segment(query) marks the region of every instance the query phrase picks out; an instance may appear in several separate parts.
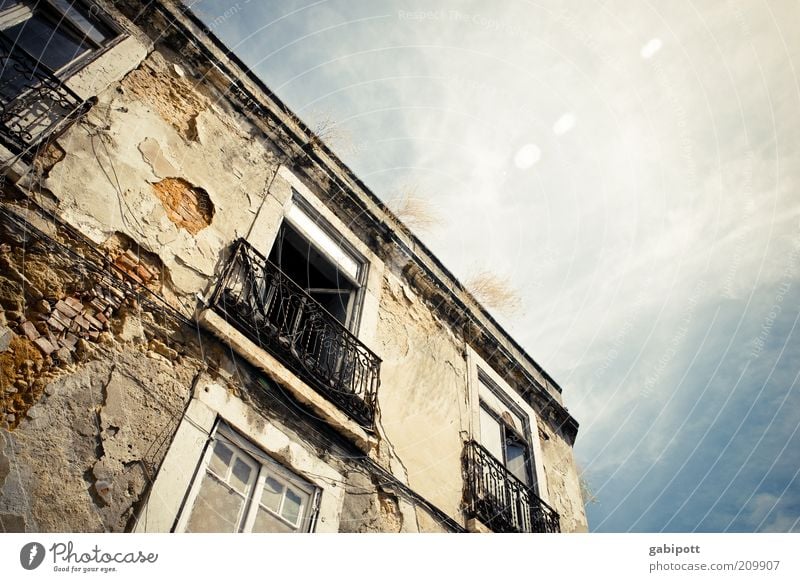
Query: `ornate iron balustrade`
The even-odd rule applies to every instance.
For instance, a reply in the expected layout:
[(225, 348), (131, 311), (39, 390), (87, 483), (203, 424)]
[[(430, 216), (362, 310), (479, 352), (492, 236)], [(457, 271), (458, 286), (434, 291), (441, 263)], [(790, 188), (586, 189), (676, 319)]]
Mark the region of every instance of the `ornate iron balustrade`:
[(513, 475), (482, 446), (474, 440), (466, 443), (463, 455), (463, 466), (465, 481), (465, 504), (468, 517), (478, 519), (493, 531), (500, 533), (514, 532), (519, 533), (560, 533), (559, 514), (537, 496), (530, 487)]
[(0, 33), (0, 142), (14, 153), (29, 161), (35, 156), (37, 147), (64, 130), (68, 124), (84, 111), (89, 105), (20, 47)]
[(278, 358), (310, 385), (324, 395), (365, 428), (372, 429), (381, 360), (363, 344), (315, 300), (276, 266), (244, 240), (240, 238), (235, 244), (212, 298), (212, 307), (250, 339)]

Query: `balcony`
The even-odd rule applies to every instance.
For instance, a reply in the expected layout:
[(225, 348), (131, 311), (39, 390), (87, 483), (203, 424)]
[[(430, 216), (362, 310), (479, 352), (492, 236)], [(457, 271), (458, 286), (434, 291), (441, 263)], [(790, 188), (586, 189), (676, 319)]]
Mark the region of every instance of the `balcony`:
[(466, 443), (462, 459), (465, 479), (465, 501), (467, 517), (477, 519), (494, 532), (501, 533), (560, 533), (559, 514), (537, 496), (530, 488), (513, 475), (482, 446), (474, 441)]
[(89, 106), (41, 64), (9, 39), (0, 33), (0, 143), (29, 163), (35, 156), (37, 147), (49, 139), (55, 137), (66, 128), (68, 124), (84, 111)]
[(316, 391), (323, 395), (362, 427), (371, 430), (373, 423), (381, 360), (291, 278), (245, 241), (240, 238), (234, 245), (212, 297), (211, 308), (254, 343), (274, 356)]

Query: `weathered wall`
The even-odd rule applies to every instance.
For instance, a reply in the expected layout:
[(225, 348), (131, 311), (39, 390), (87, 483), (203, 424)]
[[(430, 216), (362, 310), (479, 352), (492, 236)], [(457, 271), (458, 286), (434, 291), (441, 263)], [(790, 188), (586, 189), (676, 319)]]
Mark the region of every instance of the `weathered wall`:
[[(457, 339), (440, 323), (414, 294), (393, 275), (386, 273), (380, 308), (378, 333), (379, 351), (383, 359), (379, 397), (381, 424), (388, 441), (407, 472), (409, 485), (456, 520), (463, 523), (460, 508), (463, 487), (461, 473), (462, 432), (467, 425), (466, 398), (467, 371), (465, 357)], [(419, 523), (423, 529), (429, 520)]]
[[(134, 295), (118, 297), (79, 262), (34, 239), (24, 239), (4, 228), (0, 229), (0, 335), (10, 340), (0, 343), (0, 411), (5, 429), (0, 434), (0, 519), (6, 531), (124, 531), (161, 458), (185, 404), (193, 376), (200, 367), (199, 361), (168, 346), (171, 342), (162, 324), (136, 302)], [(109, 302), (98, 299), (106, 294), (114, 299)]]
[(261, 205), (263, 193), (276, 165), (268, 145), (252, 136), (243, 120), (234, 120), (199, 90), (195, 81), (156, 51), (151, 54), (121, 80), (99, 94), (89, 114), (58, 140), (66, 154), (50, 170), (42, 185), (57, 199), (59, 214), (100, 245), (119, 231), (159, 257), (167, 271), (170, 291), (188, 307), (194, 308), (194, 294), (205, 290), (225, 247), (236, 237), (245, 235)]
[(588, 531), (587, 521), (578, 473), (576, 469), (573, 451), (561, 436), (545, 423), (540, 420), (538, 424), (539, 437), (547, 483), (547, 494), (550, 504), (560, 515), (561, 532), (584, 532)]
[(98, 354), (90, 356), (98, 358), (47, 384), (42, 397), (13, 432), (2, 431), (3, 453), (10, 469), (0, 484), (0, 514), (17, 517), (17, 531), (123, 531), (131, 517), (134, 505), (145, 491), (149, 478), (164, 452), (163, 437), (169, 434), (181, 412), (191, 378), (191, 370), (170, 363), (143, 358), (139, 351), (117, 351), (113, 357)]
[[(185, 328), (176, 320), (137, 302), (135, 293), (120, 280), (114, 281), (123, 290), (119, 302), (97, 313), (98, 297), (118, 298), (119, 288), (106, 285), (86, 264), (49, 240), (29, 238), (0, 220), (0, 456), (0, 529), (6, 531), (123, 531), (132, 529), (178, 428), (197, 379), (214, 378), (229, 391), (228, 398), (245, 412), (225, 416), (257, 442), (261, 433), (271, 435), (277, 426), (290, 444), (281, 450), (296, 460), (305, 455), (313, 469), (312, 481), (322, 474), (325, 501), (341, 498), (341, 531), (413, 531), (415, 527), (408, 505), (352, 461), (357, 452), (352, 445), (296, 406), (276, 384), (258, 384), (258, 373), (243, 361), (230, 359), (229, 349), (206, 334), (198, 338), (196, 329)], [(91, 325), (84, 331), (77, 321), (96, 321), (102, 313), (109, 313), (96, 331)], [(323, 463), (327, 463), (345, 477), (339, 481), (324, 476)], [(159, 531), (170, 531), (178, 504), (172, 510)], [(81, 252), (88, 250), (51, 230), (51, 234)], [(176, 453), (180, 456), (200, 455), (201, 447)], [(77, 338), (73, 345), (66, 340), (73, 333)]]

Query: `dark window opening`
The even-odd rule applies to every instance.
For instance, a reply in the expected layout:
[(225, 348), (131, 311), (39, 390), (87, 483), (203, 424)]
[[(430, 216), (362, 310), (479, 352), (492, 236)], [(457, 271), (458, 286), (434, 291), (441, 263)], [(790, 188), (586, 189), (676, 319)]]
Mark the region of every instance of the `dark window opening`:
[(284, 223), (279, 232), (278, 236), (270, 254), (269, 259), (338, 321), (347, 327), (351, 321), (355, 297), (358, 287), (325, 255), (309, 242), (294, 228), (290, 224)]
[(40, 1), (36, 3), (0, 0), (0, 33), (9, 49), (9, 55), (4, 58), (0, 79), (10, 80), (18, 90), (24, 87), (18, 74), (18, 68), (13, 66), (14, 61), (27, 57), (33, 60), (37, 67), (43, 67), (48, 73), (57, 74), (62, 72), (71, 64), (76, 63), (89, 54), (102, 48), (109, 41), (117, 36), (116, 32), (90, 13), (83, 4), (77, 1), (55, 0), (50, 2)]

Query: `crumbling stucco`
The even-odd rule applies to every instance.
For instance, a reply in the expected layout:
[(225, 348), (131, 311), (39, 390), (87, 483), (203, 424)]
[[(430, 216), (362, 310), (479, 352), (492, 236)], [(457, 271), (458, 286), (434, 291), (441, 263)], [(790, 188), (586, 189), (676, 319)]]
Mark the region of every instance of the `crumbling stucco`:
[(587, 532), (587, 523), (579, 478), (575, 467), (572, 449), (562, 438), (558, 437), (546, 423), (539, 421), (538, 431), (543, 435), (540, 441), (547, 478), (547, 492), (550, 505), (559, 513), (561, 532)]
[(38, 404), (39, 413), (35, 418), (21, 423), (14, 432), (5, 433), (5, 440), (15, 452), (14, 466), (25, 470), (12, 469), (0, 491), (0, 513), (19, 515), (31, 514), (32, 520), (27, 523), (28, 531), (124, 531), (134, 509), (164, 452), (163, 437), (169, 435), (183, 407), (191, 381), (191, 370), (143, 357), (141, 352), (122, 350), (110, 358), (97, 359), (48, 384), (44, 403)]
[(379, 396), (383, 431), (407, 471), (409, 486), (459, 521), (463, 488), (461, 473), (462, 432), (467, 418), (465, 406), (467, 370), (463, 350), (455, 336), (433, 317), (422, 301), (392, 275), (386, 274), (381, 299), (378, 332), (381, 354), (383, 358)]
[[(193, 87), (194, 83), (182, 76), (155, 50), (123, 80), (97, 95), (97, 104), (57, 141), (66, 152), (64, 158), (53, 167), (41, 183), (57, 203), (59, 215), (99, 245), (118, 232), (132, 238), (142, 250), (158, 255), (164, 267), (163, 276), (180, 309), (193, 311), (197, 292), (207, 290), (220, 258), (231, 241), (246, 234), (261, 205), (264, 189), (275, 169), (275, 156), (262, 140), (255, 139), (245, 121), (217, 110)], [(186, 138), (194, 131), (205, 144)]]
[(368, 475), (358, 471), (351, 471), (347, 476), (347, 485), (342, 514), (340, 520), (340, 531), (344, 533), (398, 533), (403, 531), (403, 515), (400, 511), (398, 499), (396, 495), (381, 488), (376, 480), (371, 479)]
[(7, 531), (123, 531), (151, 478), (183, 408), (199, 361), (184, 357), (168, 345), (163, 325), (124, 292), (110, 287), (87, 270), (87, 265), (33, 237), (26, 240), (5, 221), (0, 227), (0, 324), (0, 434), (0, 524)]
[(121, 89), (131, 97), (142, 102), (158, 113), (163, 119), (171, 124), (185, 139), (192, 140), (196, 138), (196, 127), (194, 121), (199, 113), (209, 106), (208, 101), (196, 90), (194, 85), (180, 70), (170, 66), (160, 53), (154, 51), (142, 65), (128, 74), (121, 84)]
[(155, 176), (161, 179), (178, 175), (178, 171), (162, 150), (160, 144), (155, 139), (148, 137), (139, 144), (138, 146), (143, 158), (150, 166)]
[(38, 380), (43, 367), (43, 359), (39, 350), (28, 338), (16, 336), (9, 343), (7, 349), (0, 354), (0, 414), (7, 425), (12, 427), (16, 426), (38, 400), (44, 389), (42, 382)]

